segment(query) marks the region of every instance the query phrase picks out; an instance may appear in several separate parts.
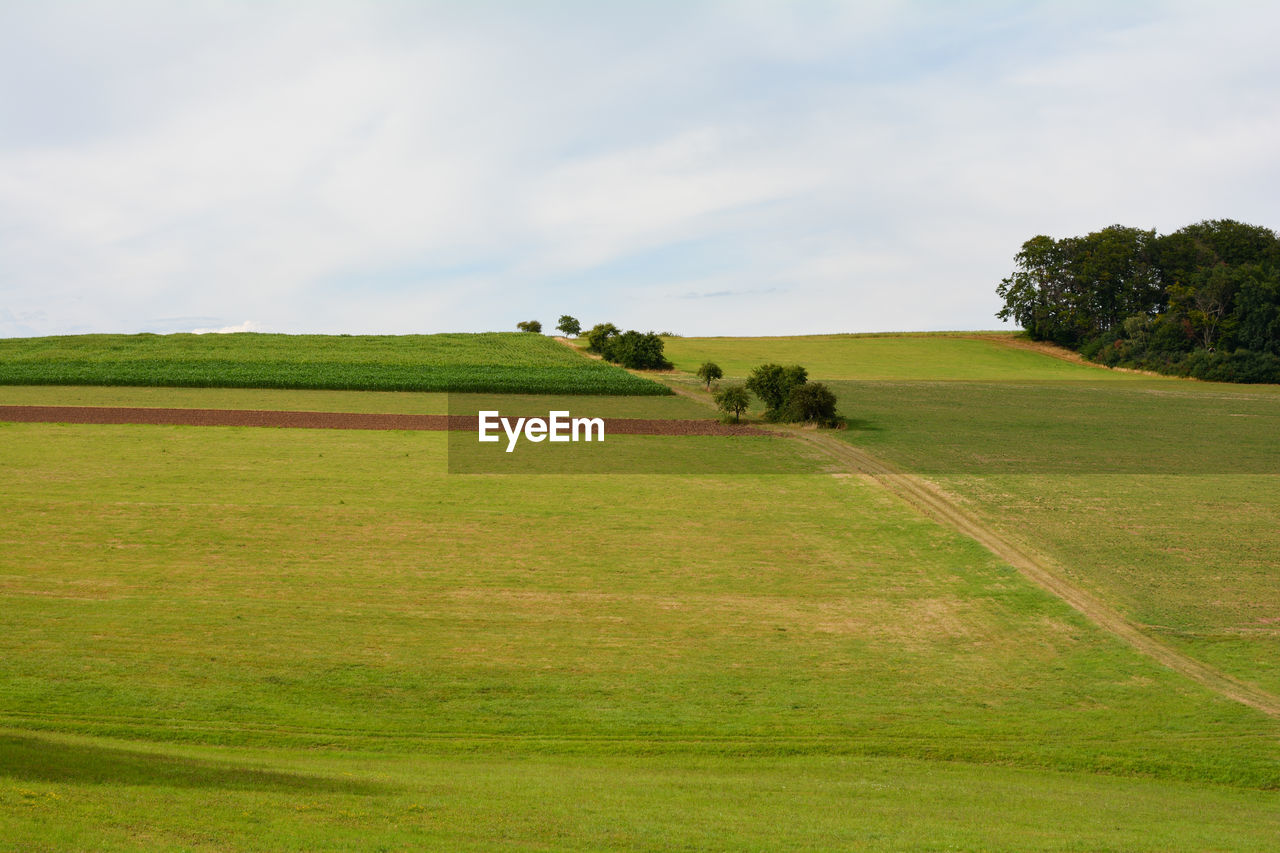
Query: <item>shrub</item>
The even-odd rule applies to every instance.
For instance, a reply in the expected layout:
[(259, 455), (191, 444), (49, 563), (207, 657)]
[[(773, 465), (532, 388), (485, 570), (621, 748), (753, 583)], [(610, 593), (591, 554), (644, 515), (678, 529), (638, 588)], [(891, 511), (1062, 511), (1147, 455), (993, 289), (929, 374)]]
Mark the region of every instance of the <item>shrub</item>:
[(540, 322), (536, 320), (517, 322), (517, 329), (522, 332), (541, 333), (542, 329), (542, 326)]

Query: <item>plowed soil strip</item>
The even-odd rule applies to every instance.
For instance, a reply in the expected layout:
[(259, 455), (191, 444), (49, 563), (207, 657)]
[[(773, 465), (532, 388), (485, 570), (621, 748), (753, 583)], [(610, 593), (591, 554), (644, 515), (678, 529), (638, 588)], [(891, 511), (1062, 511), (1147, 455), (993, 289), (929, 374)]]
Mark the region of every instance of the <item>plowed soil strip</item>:
[[(50, 406), (25, 406), (3, 405), (0, 409), (0, 421), (37, 423), (182, 425), (189, 426), (241, 426), (314, 429), (462, 431), (478, 429), (478, 417), (462, 415), (382, 414), (326, 412), (124, 407)], [(750, 426), (722, 424), (712, 420), (681, 420), (605, 418), (605, 434), (694, 436), (768, 436), (776, 434)]]

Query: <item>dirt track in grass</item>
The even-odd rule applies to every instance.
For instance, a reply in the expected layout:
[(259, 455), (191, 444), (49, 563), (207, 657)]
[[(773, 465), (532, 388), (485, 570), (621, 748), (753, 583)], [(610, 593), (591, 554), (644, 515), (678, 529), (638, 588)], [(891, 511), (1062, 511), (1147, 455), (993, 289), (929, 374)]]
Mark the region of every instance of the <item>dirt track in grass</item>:
[[(26, 406), (0, 405), (0, 421), (37, 423), (182, 425), (191, 426), (238, 426), (315, 429), (412, 430), (440, 431), (451, 430), (478, 430), (478, 417), (462, 415), (378, 414), (327, 412), (84, 406)], [(694, 436), (764, 436), (774, 434), (748, 425), (723, 424), (713, 420), (685, 420), (604, 418), (606, 434)]]

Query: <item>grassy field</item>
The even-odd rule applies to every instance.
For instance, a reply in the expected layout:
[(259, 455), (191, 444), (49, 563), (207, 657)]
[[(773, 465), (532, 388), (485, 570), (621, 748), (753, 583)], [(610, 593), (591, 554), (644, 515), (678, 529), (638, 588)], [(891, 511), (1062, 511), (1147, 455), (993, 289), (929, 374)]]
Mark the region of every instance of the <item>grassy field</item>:
[[(929, 521), (871, 481), (843, 473), (804, 442), (783, 438), (610, 437), (617, 473), (450, 474), (449, 437), (438, 433), (0, 424), (0, 609), (0, 849), (546, 849), (1271, 850), (1280, 831), (1280, 722), (1201, 688), (1107, 635), (972, 542)], [(1109, 373), (980, 340), (835, 336), (823, 339), (744, 339), (741, 376), (758, 360), (798, 361), (836, 389), (853, 426), (839, 436), (944, 486), (977, 514), (1184, 651), (1270, 689), (1278, 688), (1275, 557), (1280, 551), (1275, 389), (1226, 387)], [(707, 417), (702, 404), (679, 396), (648, 398), (0, 386), (0, 403), (185, 406), (437, 413), (486, 407), (623, 417)]]
[(1123, 385), (1098, 383), (831, 383), (849, 411), (861, 416), (842, 437), (908, 470), (923, 473), (967, 500), (990, 524), (1020, 542), (1053, 558), (1067, 576), (1102, 595), (1158, 637), (1233, 675), (1274, 692), (1280, 691), (1280, 565), (1280, 397), (1276, 388), (1228, 386), (1144, 379)]
[(999, 333), (985, 333), (979, 337), (956, 334), (827, 335), (790, 337), (718, 338), (665, 338), (665, 352), (677, 369), (692, 373), (706, 360), (719, 364), (729, 379), (744, 379), (753, 368), (766, 362), (805, 365), (812, 378), (874, 380), (1016, 380), (1021, 381), (1074, 379), (1096, 381), (1129, 381), (1136, 376), (1093, 366), (1073, 363), (1002, 345)]
[(1128, 382), (867, 382), (840, 380), (828, 382), (852, 423), (842, 437), (915, 472), (933, 474), (1078, 473), (1178, 473), (1183, 474), (1280, 473), (1280, 387), (1226, 385), (1138, 377)]
[(1223, 671), (1275, 693), (1280, 693), (1280, 590), (1277, 561), (1280, 552), (1280, 476), (1251, 474), (1187, 475), (1063, 475), (1059, 474), (940, 478), (949, 490), (966, 496), (983, 516), (1028, 544), (1052, 556), (1064, 575), (1102, 594), (1158, 638)]
[(1168, 781), (893, 758), (819, 757), (452, 756), (162, 746), (60, 736), (36, 736), (5, 752), (17, 784), (0, 777), (0, 849), (126, 851), (143, 849), (414, 850), (577, 849), (772, 851), (782, 849), (1118, 851), (1271, 851), (1280, 826), (1274, 793)]
[(243, 334), (101, 335), (0, 339), (0, 385), (109, 385), (524, 393), (634, 395), (668, 395), (667, 388), (603, 362), (585, 359), (543, 335), (512, 333), (365, 336)]
[(234, 409), (412, 414), (474, 414), (481, 410), (497, 410), (515, 416), (545, 415), (552, 410), (565, 410), (594, 417), (666, 419), (709, 419), (712, 415), (705, 405), (681, 396), (564, 395), (420, 392), (362, 392), (358, 391), (104, 386), (38, 386), (0, 386), (0, 405), (82, 406)]
[[(790, 474), (579, 476), (448, 476), (442, 434), (16, 424), (0, 426), (0, 536), (7, 563), (0, 580), (6, 627), (0, 649), (0, 847), (273, 847), (279, 849), (519, 846), (768, 849), (778, 846), (1009, 849), (1267, 849), (1277, 829), (1280, 748), (1277, 722), (1207, 692), (1118, 644), (976, 546), (924, 519), (867, 481), (831, 474), (795, 440), (765, 439)], [(636, 437), (617, 452), (715, 458), (730, 468), (743, 440)], [(1011, 812), (992, 827), (990, 808)]]
[[(978, 362), (989, 377), (980, 381), (962, 379), (975, 365), (938, 366), (938, 356), (960, 341), (930, 335), (889, 338), (847, 336), (788, 339), (771, 351), (768, 339), (742, 339), (742, 346), (758, 360), (789, 361), (807, 348), (813, 358), (811, 376), (832, 386), (851, 425), (840, 437), (908, 471), (923, 474), (953, 492), (1005, 536), (1056, 561), (1065, 575), (1110, 601), (1154, 635), (1236, 677), (1280, 692), (1280, 566), (1280, 387), (1227, 385), (1099, 371), (981, 340), (989, 349)], [(881, 356), (887, 346), (902, 346), (900, 372), (936, 375), (933, 379), (886, 381)], [(713, 339), (729, 353), (732, 339)], [(1069, 372), (1055, 380), (1044, 373), (1064, 369)], [(1027, 370), (1028, 356), (1044, 363)]]

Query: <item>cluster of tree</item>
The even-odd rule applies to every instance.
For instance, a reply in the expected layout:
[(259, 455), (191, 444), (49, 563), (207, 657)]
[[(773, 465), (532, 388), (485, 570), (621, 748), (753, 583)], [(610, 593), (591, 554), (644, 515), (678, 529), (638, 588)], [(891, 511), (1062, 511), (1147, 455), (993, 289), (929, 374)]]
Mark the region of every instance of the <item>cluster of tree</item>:
[(1089, 358), (1111, 366), (1134, 367), (1221, 381), (1280, 382), (1280, 237), (1270, 229), (1229, 220), (1212, 220), (1190, 225), (1168, 235), (1116, 225), (1082, 236), (1057, 240), (1041, 235), (1028, 240), (1015, 257), (1016, 270), (996, 288), (1005, 303), (997, 317), (1018, 322), (1032, 337), (1074, 348)]
[[(581, 329), (579, 321), (570, 315), (561, 315), (556, 329), (567, 336), (575, 336), (579, 334)], [(523, 332), (542, 333), (542, 324), (536, 320), (517, 322), (516, 329)]]
[[(662, 336), (653, 332), (643, 333), (633, 330), (622, 332), (613, 323), (600, 323), (587, 332), (588, 352), (599, 354), (606, 360), (633, 369), (670, 370), (673, 365), (665, 358)], [(560, 315), (556, 329), (566, 336), (578, 336), (582, 331), (580, 321), (569, 315)], [(517, 329), (522, 332), (541, 333), (543, 325), (537, 320), (517, 322)]]
[[(840, 426), (844, 420), (837, 414), (835, 395), (821, 382), (808, 382), (807, 371), (799, 365), (783, 366), (771, 363), (758, 366), (752, 371), (744, 385), (726, 385), (716, 392), (714, 399), (721, 410), (733, 415), (736, 423), (749, 405), (751, 393), (765, 405), (764, 419), (774, 422), (809, 423), (833, 427)], [(708, 362), (698, 373), (705, 378), (704, 372), (722, 375), (718, 366)]]
[(586, 333), (587, 351), (601, 355), (605, 360), (633, 369), (668, 370), (674, 366), (664, 357), (664, 343), (661, 336), (653, 332), (643, 333), (633, 330), (622, 332), (613, 323), (599, 323)]

